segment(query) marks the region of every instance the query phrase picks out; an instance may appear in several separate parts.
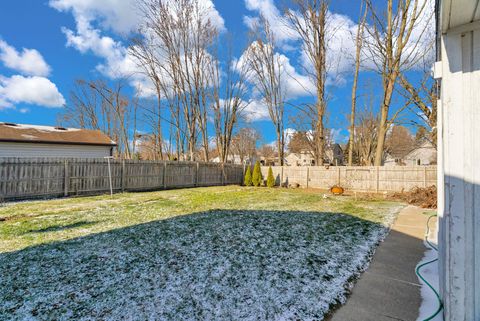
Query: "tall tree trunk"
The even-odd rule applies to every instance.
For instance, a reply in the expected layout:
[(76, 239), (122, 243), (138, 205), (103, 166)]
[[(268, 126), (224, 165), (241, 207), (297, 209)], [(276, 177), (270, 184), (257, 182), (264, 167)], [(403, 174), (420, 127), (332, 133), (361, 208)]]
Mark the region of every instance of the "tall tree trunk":
[[(363, 30), (367, 14), (367, 7), (366, 5), (363, 17), (359, 25), (358, 26), (356, 38), (356, 44), (355, 67), (354, 76), (352, 88), (351, 107), (349, 137), (348, 163), (349, 167), (353, 165), (353, 155), (355, 136), (355, 118), (356, 108), (357, 90), (358, 78), (360, 66), (361, 51), (362, 47), (363, 39)], [(363, 8), (363, 4), (362, 2), (361, 8)]]
[[(324, 162), (324, 148), (325, 144), (324, 131), (324, 123), (323, 119), (324, 117), (323, 113), (323, 109), (321, 106), (318, 111), (318, 115), (316, 127), (317, 132), (315, 137), (316, 139), (316, 165), (318, 166), (322, 166)], [(321, 104), (320, 101), (319, 104)]]
[(163, 147), (162, 149), (163, 144), (161, 120), (161, 89), (157, 83), (156, 87), (157, 95), (157, 102), (158, 106), (157, 107), (158, 109), (157, 114), (158, 112), (157, 119), (157, 126), (156, 131), (157, 129), (157, 141), (158, 155), (160, 160), (164, 159), (163, 158)]

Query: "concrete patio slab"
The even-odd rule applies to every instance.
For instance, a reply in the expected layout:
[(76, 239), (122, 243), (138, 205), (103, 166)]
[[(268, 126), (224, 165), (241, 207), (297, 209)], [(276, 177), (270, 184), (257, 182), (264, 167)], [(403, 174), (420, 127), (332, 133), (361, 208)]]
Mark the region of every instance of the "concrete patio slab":
[(387, 238), (377, 249), (370, 266), (357, 282), (346, 304), (339, 308), (328, 320), (335, 321), (373, 321), (394, 320), (411, 321), (416, 320), (421, 302), (420, 290), (421, 286), (415, 273), (415, 267), (422, 259), (426, 249), (423, 242), (428, 216), (422, 213), (426, 210), (412, 206), (408, 206), (401, 211)]

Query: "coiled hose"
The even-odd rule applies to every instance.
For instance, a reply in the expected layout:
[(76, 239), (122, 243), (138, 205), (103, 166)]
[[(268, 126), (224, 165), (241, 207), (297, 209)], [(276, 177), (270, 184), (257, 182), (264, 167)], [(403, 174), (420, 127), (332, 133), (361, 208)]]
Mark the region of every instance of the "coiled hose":
[[(441, 300), (440, 296), (437, 290), (421, 275), (420, 271), (423, 267), (435, 262), (438, 261), (438, 256), (437, 258), (417, 266), (416, 271), (415, 271), (417, 276), (433, 291), (436, 296), (439, 303), (439, 305), (435, 313), (427, 318), (422, 321), (429, 321), (436, 317), (443, 309), (443, 304)], [(427, 230), (425, 238), (425, 240), (428, 246), (434, 250), (438, 252), (438, 249), (428, 240), (428, 236), (430, 232), (430, 228), (429, 226), (430, 220), (438, 215), (434, 214), (429, 217), (427, 221)]]

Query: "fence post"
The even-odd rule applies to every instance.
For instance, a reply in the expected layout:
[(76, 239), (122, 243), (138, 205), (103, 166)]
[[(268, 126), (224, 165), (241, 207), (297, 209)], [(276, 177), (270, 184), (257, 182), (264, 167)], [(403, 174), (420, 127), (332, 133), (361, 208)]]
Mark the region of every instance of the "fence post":
[(125, 188), (126, 175), (125, 170), (125, 161), (126, 160), (122, 159), (122, 163), (121, 180), (121, 189), (122, 193), (124, 192)]
[(424, 168), (424, 188), (427, 188), (427, 169), (425, 165)]
[(167, 183), (166, 179), (167, 175), (167, 161), (164, 161), (163, 177), (163, 181), (164, 189), (167, 189)]
[(197, 187), (199, 182), (199, 162), (196, 162), (196, 166), (195, 179), (195, 187)]
[(309, 188), (310, 172), (310, 166), (307, 166), (307, 170), (306, 181), (306, 186), (307, 190)]
[(225, 178), (224, 163), (221, 163), (221, 173), (222, 171), (221, 175), (222, 173), (221, 178), (221, 184), (222, 186), (225, 185)]
[(244, 178), (246, 173), (246, 166), (245, 161), (243, 164), (242, 177), (240, 181), (240, 185), (243, 185)]
[(282, 164), (281, 170), (280, 185), (280, 187), (282, 187), (284, 182), (284, 167)]
[(341, 180), (340, 174), (341, 176), (340, 168), (339, 166), (335, 166), (337, 167), (337, 185), (340, 186)]
[(376, 168), (376, 187), (375, 189), (377, 194), (379, 191), (379, 166), (374, 167)]
[(65, 160), (64, 163), (64, 196), (66, 197), (68, 196), (69, 188), (69, 181), (68, 164), (68, 160)]

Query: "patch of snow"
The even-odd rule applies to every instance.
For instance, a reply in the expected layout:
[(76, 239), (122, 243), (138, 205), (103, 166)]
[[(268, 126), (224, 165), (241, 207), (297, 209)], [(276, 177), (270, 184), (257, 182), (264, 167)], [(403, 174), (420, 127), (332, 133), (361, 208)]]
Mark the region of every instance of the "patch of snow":
[[(421, 291), (422, 303), (419, 310), (419, 315), (416, 321), (422, 321), (433, 315), (437, 311), (439, 304), (438, 300), (435, 294), (424, 281), (419, 278), (419, 280), (422, 286)], [(439, 281), (438, 260), (427, 265), (420, 269), (421, 275), (439, 292)], [(430, 247), (426, 241), (424, 243), (427, 249), (423, 258), (417, 266), (438, 258), (438, 252)], [(429, 242), (437, 247), (437, 232), (432, 230), (428, 238)], [(433, 321), (444, 321), (442, 310), (435, 318), (431, 319)]]
[[(15, 124), (17, 125), (13, 128), (22, 129), (34, 129), (42, 131), (51, 132), (64, 132), (64, 130), (60, 130), (56, 128), (54, 126), (36, 125), (26, 124)], [(81, 129), (75, 128), (65, 128), (69, 131), (78, 131)]]
[(21, 136), (27, 139), (31, 139), (32, 140), (37, 139), (37, 136), (30, 135), (24, 134), (21, 135)]
[(395, 208), (386, 215), (382, 214), (383, 225), (344, 214), (294, 211), (275, 211), (217, 210), (142, 224), (62, 242), (55, 242), (0, 255), (0, 319), (24, 320), (28, 319), (113, 320), (254, 320), (258, 321), (285, 320), (322, 320), (332, 307), (345, 301), (354, 280), (367, 267), (376, 246), (385, 237), (400, 208)]

